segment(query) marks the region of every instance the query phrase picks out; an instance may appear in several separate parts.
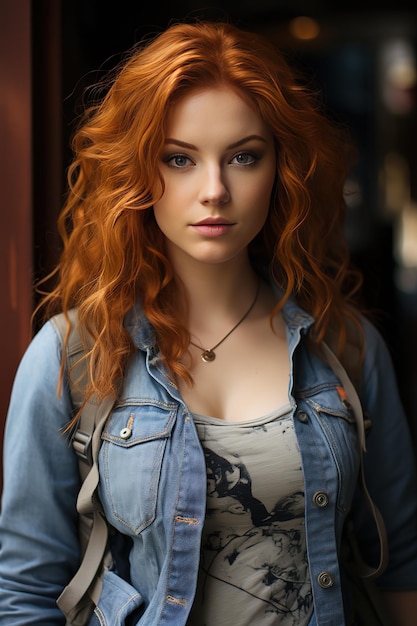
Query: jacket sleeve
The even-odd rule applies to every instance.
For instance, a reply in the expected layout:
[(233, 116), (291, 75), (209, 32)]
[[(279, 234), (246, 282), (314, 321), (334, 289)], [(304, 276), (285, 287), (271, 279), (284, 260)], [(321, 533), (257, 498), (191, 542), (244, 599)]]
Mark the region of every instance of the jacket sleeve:
[[(366, 483), (371, 496), (381, 512), (387, 529), (389, 548), (389, 566), (379, 580), (380, 586), (396, 590), (417, 589), (417, 487), (415, 457), (409, 427), (398, 391), (395, 373), (388, 349), (377, 330), (369, 322), (365, 322), (366, 342), (366, 351), (363, 369), (363, 407), (372, 424), (366, 441), (367, 449), (364, 458)], [(368, 561), (375, 561), (379, 550), (379, 543), (375, 541), (375, 527), (363, 508), (359, 514), (360, 522), (359, 532)]]
[(68, 390), (65, 385), (61, 396), (56, 395), (61, 357), (60, 342), (51, 323), (47, 323), (32, 340), (20, 364), (15, 379), (6, 424), (4, 444), (4, 483), (0, 521), (0, 626), (28, 626), (32, 625), (61, 626), (66, 622), (56, 603), (56, 599), (77, 568), (79, 555), (76, 503), (80, 482), (76, 456), (66, 435), (61, 432), (70, 419), (72, 408)]

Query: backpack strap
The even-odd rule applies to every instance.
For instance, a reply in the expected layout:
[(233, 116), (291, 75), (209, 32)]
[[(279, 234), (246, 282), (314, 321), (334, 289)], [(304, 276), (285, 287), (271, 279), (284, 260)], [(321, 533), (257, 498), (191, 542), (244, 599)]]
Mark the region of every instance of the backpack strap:
[[(102, 584), (102, 574), (112, 558), (107, 549), (108, 545), (109, 529), (96, 492), (99, 480), (98, 461), (102, 430), (115, 402), (114, 397), (107, 397), (99, 400), (93, 395), (83, 407), (76, 427), (71, 437), (73, 447), (78, 457), (80, 474), (82, 484), (77, 499), (77, 510), (79, 514), (80, 543), (82, 559), (78, 570), (73, 578), (58, 597), (57, 604), (67, 618), (67, 624), (82, 625), (87, 623), (92, 611), (92, 606), (97, 603)], [(87, 381), (88, 371), (87, 361), (81, 358), (92, 344), (89, 334), (84, 343), (79, 333), (77, 309), (72, 309), (67, 313), (71, 325), (68, 338), (66, 360), (67, 372), (71, 371), (71, 379), (76, 382), (70, 388), (74, 410), (79, 410), (84, 401), (84, 389)], [(68, 318), (62, 313), (51, 319), (63, 342), (68, 328)]]
[[(53, 317), (51, 320), (60, 335), (62, 346), (66, 335), (69, 321), (70, 329), (66, 349), (66, 367), (68, 378), (70, 373), (71, 378), (69, 382), (71, 397), (74, 413), (79, 411), (84, 401), (84, 390), (88, 382), (88, 372), (87, 361), (83, 358), (87, 349), (93, 348), (93, 340), (89, 334), (85, 332), (85, 341), (81, 337), (78, 325), (78, 314), (77, 309), (69, 309), (68, 318), (62, 313)], [(85, 462), (79, 464), (81, 477), (83, 481), (91, 467), (93, 459), (91, 450), (92, 438), (96, 422), (95, 408), (97, 404), (97, 400), (93, 396), (81, 413), (76, 427), (71, 434), (71, 441), (79, 460)]]
[(374, 568), (362, 562), (361, 565), (360, 577), (368, 579), (374, 579), (381, 575), (385, 570), (388, 564), (388, 544), (385, 526), (382, 516), (372, 499), (367, 488), (364, 471), (363, 456), (366, 451), (365, 432), (365, 422), (361, 402), (355, 387), (347, 373), (345, 368), (325, 342), (322, 342), (321, 346), (326, 360), (338, 378), (343, 387), (355, 418), (360, 449), (360, 456), (359, 479), (361, 488), (367, 505), (373, 517), (377, 529), (380, 546), (380, 557), (378, 565)]

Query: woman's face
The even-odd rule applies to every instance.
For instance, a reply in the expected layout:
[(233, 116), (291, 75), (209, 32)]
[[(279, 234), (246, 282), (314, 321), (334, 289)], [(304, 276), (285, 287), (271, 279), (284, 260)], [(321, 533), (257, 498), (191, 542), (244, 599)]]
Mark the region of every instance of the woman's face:
[(173, 107), (168, 118), (164, 148), (160, 158), (160, 167), (165, 186), (164, 195), (154, 206), (155, 219), (166, 239), (169, 256), (174, 266), (192, 261), (208, 264), (216, 264), (247, 259), (247, 247), (264, 225), (267, 216), (276, 173), (276, 156), (273, 136), (258, 114), (231, 88), (219, 87), (192, 91), (177, 102)]

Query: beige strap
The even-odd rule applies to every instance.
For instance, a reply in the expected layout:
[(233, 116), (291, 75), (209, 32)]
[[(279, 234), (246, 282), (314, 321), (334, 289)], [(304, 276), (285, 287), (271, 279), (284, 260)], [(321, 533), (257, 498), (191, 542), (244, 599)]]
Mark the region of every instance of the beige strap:
[[(94, 395), (83, 407), (76, 430), (73, 434), (73, 446), (79, 458), (79, 466), (82, 483), (77, 501), (77, 510), (80, 516), (81, 544), (83, 555), (78, 571), (59, 596), (57, 604), (67, 618), (67, 624), (86, 624), (84, 614), (89, 618), (88, 597), (97, 603), (102, 584), (101, 576), (105, 568), (109, 565), (111, 558), (107, 550), (109, 529), (98, 499), (95, 495), (99, 480), (98, 457), (101, 441), (101, 434), (107, 419), (114, 405), (115, 399), (109, 396), (100, 401)], [(71, 327), (67, 345), (67, 367), (76, 370), (74, 380), (80, 380), (87, 375), (87, 365), (85, 360), (80, 360), (86, 350), (78, 332), (78, 320), (76, 310), (68, 311)], [(67, 318), (61, 314), (51, 318), (63, 341), (68, 327)], [(83, 403), (82, 385), (71, 387), (71, 396), (76, 411)], [(86, 601), (81, 602), (88, 593)]]

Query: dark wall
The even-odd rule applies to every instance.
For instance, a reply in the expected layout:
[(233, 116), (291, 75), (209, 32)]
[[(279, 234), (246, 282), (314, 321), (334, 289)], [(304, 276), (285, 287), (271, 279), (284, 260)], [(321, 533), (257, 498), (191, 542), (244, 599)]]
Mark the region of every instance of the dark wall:
[[(30, 34), (30, 4), (28, 0), (0, 3), (0, 83), (1, 87), (0, 110), (0, 283), (1, 290), (0, 307), (1, 332), (0, 337), (0, 441), (13, 378), (19, 361), (30, 337), (30, 318), (32, 307), (31, 273), (32, 269), (32, 220), (31, 165)], [(0, 465), (0, 490), (2, 478)]]

